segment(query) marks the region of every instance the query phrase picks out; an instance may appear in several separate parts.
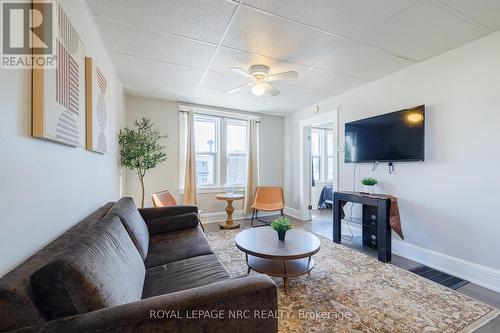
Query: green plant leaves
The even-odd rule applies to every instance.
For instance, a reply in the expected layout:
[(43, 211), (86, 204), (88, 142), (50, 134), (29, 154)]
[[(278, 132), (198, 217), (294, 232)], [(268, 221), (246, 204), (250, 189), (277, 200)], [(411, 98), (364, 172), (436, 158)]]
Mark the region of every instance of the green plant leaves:
[(160, 132), (152, 128), (153, 124), (151, 120), (143, 117), (140, 121), (136, 119), (135, 124), (137, 130), (127, 128), (121, 129), (118, 137), (120, 146), (120, 164), (127, 169), (136, 170), (142, 178), (147, 170), (155, 167), (167, 158), (166, 147), (164, 143), (167, 137), (160, 134)]
[(365, 177), (367, 178), (363, 178), (361, 181), (363, 185), (370, 186), (376, 185), (378, 182), (378, 180), (374, 178), (370, 177)]
[(292, 225), (287, 217), (281, 216), (272, 221), (271, 226), (274, 230), (278, 231), (282, 231), (285, 232), (291, 229), (293, 229), (293, 225)]

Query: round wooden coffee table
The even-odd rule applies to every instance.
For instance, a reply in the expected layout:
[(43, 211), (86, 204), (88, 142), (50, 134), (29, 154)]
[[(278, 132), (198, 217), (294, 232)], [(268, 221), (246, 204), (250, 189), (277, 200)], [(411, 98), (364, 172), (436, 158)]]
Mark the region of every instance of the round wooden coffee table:
[(279, 241), (278, 236), (276, 231), (269, 227), (258, 227), (260, 228), (248, 229), (243, 231), (238, 234), (235, 239), (236, 246), (245, 253), (248, 267), (248, 274), (251, 270), (272, 276), (283, 278), (285, 295), (286, 294), (288, 278), (302, 275), (310, 273), (315, 263), (312, 256), (318, 252), (320, 248), (320, 242), (318, 238), (311, 233), (304, 231), (292, 229), (286, 233), (285, 241)]

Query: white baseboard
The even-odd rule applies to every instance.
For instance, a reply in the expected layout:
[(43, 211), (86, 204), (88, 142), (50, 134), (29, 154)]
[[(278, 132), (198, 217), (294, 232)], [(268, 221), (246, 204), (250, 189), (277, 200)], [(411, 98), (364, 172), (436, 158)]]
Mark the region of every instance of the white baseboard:
[[(227, 216), (226, 212), (216, 212), (212, 213), (202, 213), (200, 216), (202, 223), (215, 223), (224, 222)], [(285, 207), (284, 214), (300, 220), (308, 220), (302, 216), (300, 210), (295, 209), (290, 207)], [(242, 210), (235, 210), (233, 213), (233, 220), (237, 220), (250, 219), (252, 214), (246, 215), (243, 214)], [(280, 212), (259, 212), (259, 216), (267, 216), (278, 215)]]
[(393, 238), (392, 243), (392, 252), (402, 257), (409, 259), (427, 266), (458, 277), (466, 280), (483, 287), (500, 293), (500, 270), (494, 269), (468, 261), (431, 250), (402, 241)]
[[(216, 223), (225, 222), (227, 217), (226, 212), (215, 212), (213, 213), (202, 213), (200, 216), (201, 221), (203, 224)], [(235, 210), (233, 213), (233, 219), (234, 221), (246, 219), (250, 219), (252, 214), (244, 215), (242, 210)], [(279, 215), (279, 212), (259, 212), (259, 217), (271, 216), (275, 215)]]
[(302, 217), (301, 211), (297, 209), (286, 206), (284, 210), (284, 214), (303, 221), (308, 219), (303, 216)]
[[(500, 292), (500, 270), (494, 269), (468, 261), (431, 250), (394, 238), (392, 240), (392, 253), (413, 261), (452, 275), (463, 279), (493, 291)], [(352, 223), (348, 225), (359, 234), (361, 234), (361, 226)], [(345, 221), (341, 221), (343, 230), (347, 230)]]

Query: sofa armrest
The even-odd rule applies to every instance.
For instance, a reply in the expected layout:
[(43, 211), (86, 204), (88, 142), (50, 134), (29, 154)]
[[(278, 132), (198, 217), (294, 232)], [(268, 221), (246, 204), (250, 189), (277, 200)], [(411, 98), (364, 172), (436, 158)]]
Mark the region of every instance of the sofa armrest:
[(169, 217), (184, 214), (190, 213), (194, 213), (198, 214), (198, 207), (193, 205), (182, 205), (178, 206), (161, 207), (153, 208), (139, 208), (139, 212), (143, 218), (146, 222), (151, 219), (163, 217)]
[(199, 223), (198, 210), (197, 206), (185, 205), (181, 206), (175, 206), (152, 208), (143, 208), (138, 210), (147, 224), (150, 235), (160, 234), (161, 233), (196, 227)]
[(195, 213), (188, 213), (179, 215), (164, 217), (154, 218), (147, 221), (147, 224), (150, 235), (160, 234), (162, 233), (191, 228), (197, 227), (199, 223), (199, 216)]
[(161, 332), (277, 332), (278, 327), (277, 310), (277, 288), (273, 281), (266, 275), (257, 275), (223, 281), (200, 287), (154, 297), (135, 302), (98, 310), (83, 314), (50, 321), (42, 327), (41, 332)]

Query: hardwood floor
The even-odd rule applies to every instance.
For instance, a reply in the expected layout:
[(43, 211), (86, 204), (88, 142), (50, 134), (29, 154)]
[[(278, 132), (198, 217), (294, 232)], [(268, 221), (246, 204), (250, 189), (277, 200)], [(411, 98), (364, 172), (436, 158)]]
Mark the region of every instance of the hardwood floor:
[[(301, 221), (290, 217), (291, 221), (294, 225), (302, 227), (305, 230), (318, 234), (329, 239), (333, 239), (333, 227), (331, 210), (313, 210), (313, 221)], [(456, 291), (500, 309), (500, 293), (495, 292), (471, 283), (469, 283), (455, 290)], [(377, 251), (361, 246), (358, 242), (359, 235), (353, 227), (350, 232), (348, 228), (343, 228), (342, 233), (342, 244), (373, 257), (377, 257)], [(392, 261), (388, 263), (407, 270), (420, 266), (420, 264), (411, 260), (392, 254)], [(500, 316), (475, 331), (477, 333), (500, 333)], [(220, 231), (219, 227), (217, 223), (204, 224), (205, 231)], [(237, 221), (241, 224), (241, 228), (250, 228), (250, 220)]]

